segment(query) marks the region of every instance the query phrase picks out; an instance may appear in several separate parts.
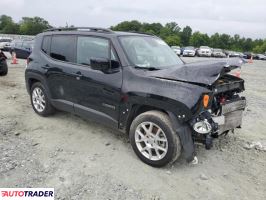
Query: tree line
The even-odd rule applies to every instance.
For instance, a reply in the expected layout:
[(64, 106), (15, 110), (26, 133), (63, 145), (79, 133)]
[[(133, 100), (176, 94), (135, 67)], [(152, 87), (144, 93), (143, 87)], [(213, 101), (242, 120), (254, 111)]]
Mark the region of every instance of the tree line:
[(38, 17), (22, 17), (21, 21), (18, 22), (20, 23), (15, 23), (12, 18), (12, 17), (5, 15), (1, 15), (0, 18), (0, 33), (10, 34), (29, 35), (35, 35), (47, 29), (52, 27), (48, 22), (42, 18)]
[[(171, 46), (192, 46), (196, 47), (203, 46), (211, 46), (209, 47), (238, 51), (242, 52), (249, 51), (256, 53), (266, 53), (266, 39), (254, 39), (242, 37), (240, 35), (236, 34), (232, 36), (222, 33), (216, 33), (209, 36), (208, 34), (197, 31), (193, 32), (192, 28), (190, 26), (186, 26), (182, 28), (175, 22), (170, 22), (163, 25), (160, 23), (142, 23), (133, 19), (132, 21), (125, 21), (118, 24), (109, 28), (115, 31), (126, 31), (139, 32), (151, 34), (158, 36), (164, 40)], [(0, 15), (0, 33), (13, 34), (35, 35), (47, 29), (52, 28), (48, 21), (42, 18), (38, 17), (24, 17), (17, 23), (13, 21), (12, 17), (5, 15)]]
[(229, 50), (244, 52), (248, 51), (256, 53), (266, 53), (266, 39), (256, 39), (254, 40), (250, 38), (240, 37), (240, 35), (236, 34), (232, 36), (222, 33), (216, 33), (210, 36), (208, 34), (197, 31), (193, 32), (192, 28), (190, 26), (186, 26), (182, 28), (175, 22), (171, 22), (164, 25), (160, 23), (142, 23), (138, 21), (135, 20), (131, 21), (125, 21), (111, 27), (112, 30), (119, 31), (132, 31), (153, 34), (162, 38), (168, 45), (173, 46), (192, 46), (196, 47), (203, 46), (209, 46), (215, 48), (219, 48)]

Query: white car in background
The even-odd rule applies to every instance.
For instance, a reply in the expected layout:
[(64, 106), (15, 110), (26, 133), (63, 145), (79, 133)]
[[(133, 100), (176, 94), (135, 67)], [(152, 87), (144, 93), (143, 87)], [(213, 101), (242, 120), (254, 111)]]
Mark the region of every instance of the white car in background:
[(194, 47), (192, 46), (187, 46), (189, 47), (185, 47), (183, 50), (182, 56), (183, 54), (183, 56), (187, 56), (194, 57), (196, 53), (196, 51)]
[(200, 47), (197, 51), (197, 55), (201, 57), (203, 56), (207, 57), (211, 57), (212, 53), (212, 51), (210, 47), (206, 46), (200, 46)]
[(181, 50), (180, 46), (171, 46), (171, 47), (175, 53), (179, 56), (181, 55)]
[(222, 49), (220, 49), (214, 48), (212, 51), (212, 56), (215, 57), (223, 58), (227, 56), (223, 53)]
[(0, 37), (0, 49), (2, 49), (2, 50), (8, 46), (10, 46), (10, 44), (12, 40), (11, 38), (7, 37)]

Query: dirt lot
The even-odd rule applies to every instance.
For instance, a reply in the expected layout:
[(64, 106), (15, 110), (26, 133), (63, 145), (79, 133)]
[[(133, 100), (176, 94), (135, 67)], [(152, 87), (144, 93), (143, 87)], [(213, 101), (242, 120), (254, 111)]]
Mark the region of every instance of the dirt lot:
[[(242, 69), (242, 76), (246, 81), (246, 90), (244, 94), (248, 101), (248, 107), (244, 115), (243, 128), (228, 135), (215, 140), (214, 148), (208, 151), (202, 146), (197, 146), (198, 165), (187, 164), (183, 158), (171, 166), (158, 169), (146, 165), (139, 160), (133, 152), (126, 136), (118, 132), (67, 113), (57, 112), (54, 116), (47, 118), (40, 117), (34, 113), (31, 107), (29, 97), (25, 89), (24, 79), (25, 61), (19, 60), (20, 65), (10, 66), (8, 76), (0, 78), (0, 187), (55, 187), (56, 199), (157, 199), (242, 199), (265, 199), (266, 191), (266, 151), (253, 148), (248, 149), (248, 144), (252, 142), (259, 142), (264, 146), (266, 142), (266, 62), (256, 61), (252, 64), (246, 64)], [(187, 62), (198, 60), (203, 58), (185, 58)]]

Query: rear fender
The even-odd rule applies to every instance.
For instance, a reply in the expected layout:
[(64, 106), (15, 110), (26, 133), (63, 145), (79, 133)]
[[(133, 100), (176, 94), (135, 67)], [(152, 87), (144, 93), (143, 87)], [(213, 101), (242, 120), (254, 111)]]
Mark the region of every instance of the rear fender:
[(30, 83), (31, 81), (29, 80), (33, 79), (39, 81), (37, 82), (41, 82), (45, 89), (49, 99), (52, 99), (50, 91), (48, 85), (46, 83), (46, 79), (41, 75), (37, 73), (30, 71), (26, 71), (25, 74), (25, 78), (27, 91), (30, 95), (30, 89), (31, 91), (30, 85), (31, 87)]

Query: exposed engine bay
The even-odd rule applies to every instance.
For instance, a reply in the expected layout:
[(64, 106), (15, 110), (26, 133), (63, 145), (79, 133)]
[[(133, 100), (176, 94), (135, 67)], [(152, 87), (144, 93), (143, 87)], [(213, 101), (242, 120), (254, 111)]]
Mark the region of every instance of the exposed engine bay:
[(235, 128), (241, 128), (243, 112), (246, 106), (246, 99), (239, 94), (244, 90), (244, 80), (238, 77), (232, 75), (226, 74), (218, 79), (211, 87), (213, 93), (213, 97), (210, 104), (209, 109), (201, 113), (195, 118), (191, 122), (194, 132), (194, 139), (205, 144), (206, 148), (209, 149), (212, 147), (212, 140), (222, 134), (226, 134), (230, 131), (234, 131)]

